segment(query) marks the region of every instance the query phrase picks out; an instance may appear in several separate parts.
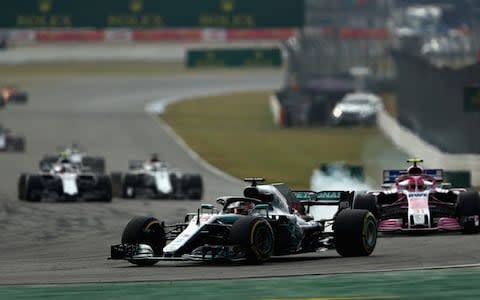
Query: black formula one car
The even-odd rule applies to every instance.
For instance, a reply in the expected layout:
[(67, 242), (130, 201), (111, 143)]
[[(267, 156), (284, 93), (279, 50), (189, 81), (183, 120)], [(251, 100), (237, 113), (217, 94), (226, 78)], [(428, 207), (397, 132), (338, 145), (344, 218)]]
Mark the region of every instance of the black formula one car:
[(170, 167), (166, 162), (158, 160), (148, 161), (134, 160), (129, 162), (129, 172), (124, 173), (118, 172), (112, 172), (111, 176), (116, 197), (133, 198), (141, 196), (152, 198), (185, 199), (200, 200), (203, 195), (203, 181), (200, 174), (184, 173)]
[[(268, 260), (273, 256), (278, 256), (335, 249), (341, 256), (368, 256), (374, 251), (377, 238), (377, 223), (375, 217), (369, 211), (348, 208), (348, 205), (337, 205), (338, 209), (332, 219), (318, 220), (306, 219), (292, 209), (294, 202), (298, 206), (299, 202), (294, 193), (284, 183), (256, 185), (258, 179), (248, 179), (252, 184), (244, 189), (244, 196), (225, 196), (217, 199), (216, 203), (220, 205), (220, 210), (211, 204), (202, 204), (196, 213), (188, 214), (182, 223), (166, 225), (155, 217), (135, 217), (127, 224), (123, 232), (120, 244), (111, 246), (111, 259), (122, 259), (138, 265), (152, 265), (163, 260), (193, 260), (211, 262), (223, 262), (242, 261), (249, 263), (261, 263)], [(330, 226), (331, 230), (326, 229)]]

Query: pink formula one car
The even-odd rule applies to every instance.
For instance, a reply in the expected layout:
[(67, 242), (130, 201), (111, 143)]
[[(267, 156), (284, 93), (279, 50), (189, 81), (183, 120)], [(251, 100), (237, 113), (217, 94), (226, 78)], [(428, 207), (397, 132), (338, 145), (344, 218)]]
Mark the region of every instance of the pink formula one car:
[(480, 197), (478, 192), (464, 188), (451, 188), (450, 184), (444, 182), (444, 173), (442, 169), (424, 169), (417, 164), (424, 161), (420, 159), (410, 159), (406, 161), (412, 164), (407, 170), (384, 170), (383, 175), (383, 190), (369, 191), (356, 194), (353, 201), (353, 208), (367, 209), (373, 213), (379, 221), (378, 229), (382, 232), (421, 231), (460, 231), (466, 233), (478, 233), (480, 228), (479, 224), (480, 206)]

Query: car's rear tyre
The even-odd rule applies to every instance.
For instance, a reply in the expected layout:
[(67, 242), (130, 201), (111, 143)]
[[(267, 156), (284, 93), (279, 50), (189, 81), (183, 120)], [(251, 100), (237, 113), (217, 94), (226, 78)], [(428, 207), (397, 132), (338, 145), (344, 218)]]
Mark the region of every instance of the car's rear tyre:
[(197, 174), (184, 174), (182, 178), (182, 187), (183, 193), (187, 199), (197, 200), (201, 200), (203, 195), (203, 181), (201, 175)]
[(23, 138), (19, 138), (15, 140), (14, 145), (14, 150), (17, 152), (24, 152), (25, 150), (25, 139)]
[[(135, 217), (127, 224), (123, 232), (121, 240), (122, 244), (146, 244), (152, 247), (155, 256), (159, 256), (163, 255), (163, 249), (166, 244), (166, 235), (163, 223), (162, 223), (157, 219), (153, 217)], [(152, 265), (158, 262), (157, 260), (131, 260), (130, 262), (134, 264), (146, 266), (148, 265)]]
[(106, 163), (104, 158), (102, 157), (95, 157), (95, 167), (96, 171), (100, 174), (105, 174), (106, 170)]
[(373, 214), (375, 218), (379, 219), (380, 218), (380, 214), (377, 202), (376, 196), (371, 194), (365, 193), (358, 193), (360, 194), (355, 194), (352, 207), (354, 209), (364, 209), (369, 211)]
[(41, 200), (41, 196), (39, 195), (43, 190), (44, 189), (41, 176), (37, 175), (31, 175), (27, 177), (26, 183), (26, 195), (25, 199), (30, 202), (40, 202)]
[(93, 172), (99, 174), (105, 174), (106, 164), (104, 158), (100, 157), (98, 157), (86, 156), (82, 158), (82, 164), (87, 167)]
[(19, 176), (17, 189), (18, 193), (18, 196), (19, 200), (25, 201), (27, 196), (27, 178), (28, 174), (24, 173), (23, 173)]
[(336, 216), (334, 224), (334, 241), (337, 252), (342, 256), (346, 257), (363, 256), (367, 256), (371, 254), (376, 246), (377, 236), (377, 222), (372, 213), (367, 210), (353, 209), (344, 209)]
[(233, 245), (239, 245), (245, 252), (247, 263), (258, 264), (268, 261), (273, 254), (275, 242), (275, 236), (272, 227), (265, 219), (251, 216), (247, 216), (239, 219), (232, 225), (230, 233), (230, 243)]
[(99, 201), (106, 202), (111, 202), (112, 200), (112, 183), (110, 179), (111, 178), (106, 175), (98, 175), (97, 189), (102, 195), (99, 199)]
[(463, 228), (462, 231), (464, 233), (479, 233), (480, 229), (478, 225), (474, 220), (480, 217), (480, 197), (478, 191), (467, 191), (459, 194), (457, 202), (456, 213)]

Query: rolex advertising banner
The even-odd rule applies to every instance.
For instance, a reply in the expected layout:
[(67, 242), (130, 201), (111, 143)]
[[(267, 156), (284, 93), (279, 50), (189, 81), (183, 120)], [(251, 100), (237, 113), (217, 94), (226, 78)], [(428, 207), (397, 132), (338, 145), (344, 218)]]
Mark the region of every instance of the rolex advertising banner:
[(259, 28), (302, 27), (304, 19), (304, 0), (177, 0), (171, 1), (159, 0), (6, 0), (0, 11), (0, 28), (46, 28), (85, 27), (101, 28), (112, 27), (154, 28), (169, 27), (201, 27), (224, 28)]

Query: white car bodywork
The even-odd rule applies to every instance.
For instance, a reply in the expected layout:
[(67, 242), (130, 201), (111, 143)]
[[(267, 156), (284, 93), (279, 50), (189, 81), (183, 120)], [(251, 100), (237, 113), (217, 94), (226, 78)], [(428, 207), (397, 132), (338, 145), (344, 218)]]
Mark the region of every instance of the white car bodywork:
[(371, 121), (376, 117), (377, 112), (383, 109), (383, 105), (382, 101), (379, 97), (371, 93), (357, 92), (347, 94), (338, 102), (332, 111), (332, 120), (334, 124), (347, 123), (363, 123)]
[(81, 171), (73, 164), (57, 164), (50, 170), (50, 174), (57, 176), (61, 179), (63, 188), (63, 194), (70, 196), (75, 196), (79, 194), (79, 190), (77, 184), (77, 178)]
[(164, 194), (168, 194), (172, 193), (174, 189), (170, 179), (170, 175), (172, 171), (169, 166), (169, 165), (162, 161), (157, 162), (145, 162), (142, 167), (138, 170), (134, 171), (134, 173), (141, 174), (146, 174), (150, 176), (154, 179), (155, 187), (158, 192)]

